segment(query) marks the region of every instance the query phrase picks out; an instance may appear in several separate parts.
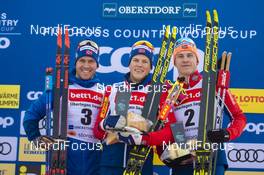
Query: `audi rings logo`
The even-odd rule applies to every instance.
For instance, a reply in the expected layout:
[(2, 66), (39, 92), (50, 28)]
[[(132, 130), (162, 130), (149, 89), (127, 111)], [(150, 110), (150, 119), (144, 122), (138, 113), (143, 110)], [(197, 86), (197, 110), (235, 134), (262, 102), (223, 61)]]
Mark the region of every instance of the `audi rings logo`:
[(0, 154), (3, 155), (8, 155), (12, 150), (11, 144), (7, 142), (4, 142), (0, 143)]
[(228, 159), (233, 162), (256, 162), (260, 163), (264, 162), (264, 150), (262, 149), (233, 149), (228, 152)]

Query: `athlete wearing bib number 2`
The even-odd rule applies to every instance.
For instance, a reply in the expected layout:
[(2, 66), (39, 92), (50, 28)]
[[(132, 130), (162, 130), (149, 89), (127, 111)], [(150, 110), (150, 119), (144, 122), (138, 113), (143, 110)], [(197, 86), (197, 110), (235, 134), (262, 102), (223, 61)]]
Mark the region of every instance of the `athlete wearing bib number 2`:
[[(93, 129), (102, 101), (104, 94), (103, 88), (99, 80), (96, 76), (96, 71), (99, 65), (98, 63), (99, 55), (99, 48), (96, 43), (90, 40), (84, 40), (78, 44), (78, 47), (76, 53), (75, 67), (71, 72), (69, 76), (68, 101), (67, 135), (67, 138), (69, 142), (67, 149), (67, 175), (97, 175), (99, 170), (99, 165), (101, 153), (101, 142), (93, 136)], [(39, 99), (34, 102), (26, 112), (23, 123), (28, 139), (31, 141), (42, 140), (39, 138), (49, 138), (49, 136), (41, 136), (38, 125), (39, 121), (45, 116), (45, 105), (46, 94), (44, 93)]]
[[(168, 119), (169, 120), (161, 130), (142, 135), (140, 143), (141, 144), (153, 146), (157, 146), (160, 157), (162, 157), (165, 152), (162, 147), (165, 142), (167, 144), (175, 142), (170, 124), (182, 121), (186, 138), (188, 140), (196, 139), (198, 135), (199, 117), (201, 97), (202, 81), (202, 75), (197, 70), (197, 66), (199, 62), (198, 54), (195, 43), (189, 38), (182, 38), (177, 41), (176, 42), (173, 56), (174, 64), (179, 73), (179, 77), (184, 77), (185, 79), (184, 87), (188, 96), (184, 101), (176, 106), (174, 106), (169, 114)], [(215, 130), (211, 130), (207, 132), (207, 137), (210, 142), (215, 142), (220, 143), (232, 140), (240, 136), (246, 124), (246, 118), (242, 111), (229, 91), (227, 89), (224, 103), (231, 119), (230, 125), (226, 128)], [(193, 175), (193, 157), (189, 157), (180, 164), (172, 168), (172, 175)], [(224, 151), (218, 151), (218, 157), (216, 165), (216, 175), (224, 175), (225, 170), (227, 167), (227, 160)]]

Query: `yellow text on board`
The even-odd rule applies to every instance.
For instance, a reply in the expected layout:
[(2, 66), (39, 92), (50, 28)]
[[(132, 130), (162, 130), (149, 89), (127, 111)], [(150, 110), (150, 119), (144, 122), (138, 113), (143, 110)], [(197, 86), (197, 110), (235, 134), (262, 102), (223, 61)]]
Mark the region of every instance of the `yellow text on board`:
[(17, 109), (19, 108), (20, 90), (20, 85), (0, 85), (0, 108), (8, 108)]
[(263, 109), (264, 103), (264, 89), (240, 89), (230, 88), (230, 90), (233, 96), (235, 96), (236, 100), (243, 111), (245, 113), (264, 113), (264, 107)]

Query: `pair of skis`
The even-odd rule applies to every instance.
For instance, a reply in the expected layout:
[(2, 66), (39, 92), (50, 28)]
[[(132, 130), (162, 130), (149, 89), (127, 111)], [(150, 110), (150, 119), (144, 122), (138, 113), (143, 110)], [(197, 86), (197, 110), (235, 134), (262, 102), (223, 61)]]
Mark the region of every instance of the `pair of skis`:
[[(218, 86), (217, 95), (217, 109), (215, 125), (215, 129), (220, 129), (222, 128), (223, 118), (224, 107), (225, 101), (226, 91), (229, 87), (230, 77), (230, 72), (229, 72), (231, 57), (232, 55), (230, 51), (227, 55), (227, 53), (225, 50), (222, 55), (221, 64), (221, 65), (220, 69), (218, 73), (217, 88)], [(219, 152), (215, 151), (213, 156), (214, 158), (213, 175), (217, 174), (216, 173), (216, 168), (218, 153)]]
[[(176, 40), (176, 27), (173, 27), (171, 35), (170, 32), (170, 26), (167, 26), (165, 32), (158, 58), (157, 63), (154, 70), (151, 83), (152, 91), (147, 94), (146, 101), (144, 107), (142, 111), (142, 116), (147, 119), (151, 121), (154, 125), (150, 128), (150, 132), (158, 129), (165, 119), (165, 115), (168, 111), (167, 110), (163, 111), (163, 115), (158, 118), (161, 120), (157, 120), (157, 115), (159, 103), (162, 92), (161, 88), (165, 81), (166, 76), (168, 69), (171, 57), (174, 49), (174, 45)], [(129, 154), (129, 158), (128, 159), (126, 168), (123, 174), (126, 175), (140, 175), (145, 161), (147, 158), (151, 149), (152, 148), (148, 146), (144, 146), (133, 146)], [(178, 84), (174, 86), (180, 92), (182, 92), (178, 81)], [(159, 87), (159, 91), (154, 91), (155, 87)], [(176, 96), (175, 91), (171, 91), (173, 95), (170, 96)], [(170, 105), (169, 103), (168, 101), (168, 105)]]
[[(46, 161), (47, 161), (46, 166), (46, 175), (66, 175), (67, 171), (66, 172), (67, 160), (67, 152), (66, 148), (65, 143), (67, 139), (67, 120), (68, 98), (69, 72), (69, 59), (70, 45), (68, 29), (65, 29), (64, 48), (64, 53), (62, 56), (62, 32), (60, 27), (58, 28), (57, 47), (56, 55), (55, 78), (55, 82), (53, 85), (53, 125), (52, 130), (53, 128), (52, 136), (58, 143), (58, 148), (54, 148), (50, 150), (47, 154)], [(52, 86), (50, 82), (46, 85), (47, 99), (47, 103), (46, 107), (47, 111), (51, 111), (51, 92)], [(50, 131), (51, 127), (51, 117), (50, 112), (47, 112), (47, 135), (51, 135)], [(46, 71), (47, 76), (46, 77), (46, 81), (53, 81), (50, 77), (52, 73), (52, 69), (48, 68)]]
[[(228, 68), (225, 68), (225, 62), (226, 52), (223, 53), (222, 65), (217, 78), (217, 66), (218, 44), (219, 28), (218, 15), (216, 10), (213, 10), (213, 24), (212, 21), (211, 16), (209, 11), (206, 11), (206, 40), (205, 47), (204, 64), (203, 75), (202, 90), (199, 120), (198, 137), (198, 141), (201, 141), (201, 147), (196, 150), (196, 157), (194, 161), (194, 175), (212, 175), (212, 168), (213, 158), (216, 166), (216, 161), (217, 153), (215, 153), (210, 149), (205, 149), (208, 141), (206, 135), (207, 131), (222, 127), (222, 118), (224, 103), (224, 101), (222, 101), (221, 109), (219, 108), (217, 113), (216, 106), (216, 100), (219, 105), (220, 102), (221, 94), (223, 95), (221, 100), (224, 100), (225, 92), (225, 88), (227, 88), (228, 80), (225, 78), (229, 78), (228, 76), (220, 81), (220, 77), (228, 74), (229, 65), (230, 61), (226, 66)], [(220, 87), (219, 88), (217, 94), (217, 101), (216, 98), (216, 86)]]

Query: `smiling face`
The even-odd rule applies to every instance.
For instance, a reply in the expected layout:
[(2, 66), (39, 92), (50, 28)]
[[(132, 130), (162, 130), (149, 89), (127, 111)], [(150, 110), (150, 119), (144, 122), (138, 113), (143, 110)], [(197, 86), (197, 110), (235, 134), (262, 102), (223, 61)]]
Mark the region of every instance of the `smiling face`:
[(142, 81), (149, 73), (151, 69), (151, 66), (149, 58), (144, 55), (140, 54), (139, 54), (137, 55), (136, 55), (132, 58), (129, 66), (130, 72), (130, 80), (135, 83), (138, 83)]
[(97, 67), (97, 63), (96, 62), (92, 57), (88, 56), (84, 56), (84, 57), (79, 58), (77, 62), (76, 63), (76, 77), (79, 78), (83, 80), (88, 80), (90, 79), (95, 75)]
[(187, 77), (189, 76), (196, 71), (198, 63), (197, 59), (194, 53), (190, 51), (182, 51), (178, 53), (177, 53), (174, 58), (174, 64), (177, 68), (179, 73), (179, 76), (183, 76)]

